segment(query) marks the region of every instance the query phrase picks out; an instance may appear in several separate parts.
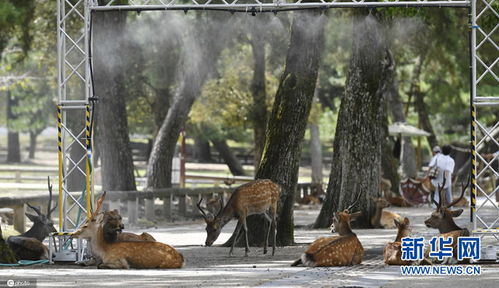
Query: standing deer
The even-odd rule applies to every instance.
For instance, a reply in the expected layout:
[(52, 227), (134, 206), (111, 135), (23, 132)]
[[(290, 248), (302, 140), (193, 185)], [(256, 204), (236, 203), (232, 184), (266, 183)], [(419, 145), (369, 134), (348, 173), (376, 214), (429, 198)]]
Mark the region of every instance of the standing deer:
[(364, 254), (364, 250), (362, 245), (355, 234), (351, 229), (350, 222), (355, 220), (361, 213), (360, 211), (353, 213), (349, 212), (357, 202), (361, 194), (360, 192), (356, 201), (342, 212), (336, 212), (333, 218), (332, 233), (336, 230), (340, 236), (321, 237), (313, 242), (302, 255), (300, 259), (296, 260), (291, 266), (297, 266), (301, 264), (311, 267), (346, 266), (360, 264)]
[(424, 221), (425, 225), (429, 228), (434, 228), (439, 230), (440, 236), (445, 238), (452, 237), (453, 239), (452, 243), (454, 254), (452, 258), (445, 260), (448, 261), (453, 261), (454, 263), (458, 260), (456, 258), (457, 250), (456, 248), (458, 237), (463, 236), (470, 236), (468, 229), (457, 226), (453, 218), (461, 215), (464, 209), (451, 210), (450, 208), (460, 201), (463, 197), (466, 190), (469, 184), (469, 180), (466, 185), (462, 184), (462, 189), (460, 197), (453, 200), (450, 204), (446, 205), (442, 205), (443, 201), (441, 200), (445, 198), (442, 192), (445, 185), (445, 177), (444, 181), (441, 187), (438, 187), (438, 192), (440, 195), (439, 201), (438, 203), (434, 200), (433, 191), (431, 197), (433, 202), (436, 206), (436, 210), (432, 212), (431, 217)]
[(223, 227), (234, 218), (238, 219), (234, 235), (234, 239), (228, 256), (232, 256), (234, 247), (241, 229), (242, 228), (244, 232), (246, 246), (245, 251), (245, 256), (248, 257), (249, 248), (246, 219), (247, 216), (257, 214), (263, 214), (270, 224), (266, 234), (263, 253), (267, 254), (268, 238), (271, 232), (273, 237), (272, 250), (272, 256), (275, 252), (277, 205), (280, 192), (280, 186), (268, 179), (261, 179), (252, 181), (238, 187), (232, 194), (226, 205), (222, 207), (214, 218), (213, 215), (207, 215), (200, 205), (203, 199), (198, 202), (197, 206), (202, 214), (206, 223), (207, 238), (205, 242), (206, 246), (211, 246), (220, 234)]
[[(181, 268), (184, 264), (184, 257), (172, 247), (163, 243), (147, 241), (137, 242), (121, 242), (107, 243), (104, 238), (103, 224), (112, 213), (99, 213), (105, 196), (105, 192), (98, 200), (97, 208), (88, 221), (83, 227), (72, 235), (78, 238), (89, 239), (91, 248), (94, 255), (103, 261), (98, 266), (98, 268), (120, 269), (137, 268), (154, 269)], [(115, 221), (120, 229), (121, 224)]]
[(396, 227), (394, 220), (403, 221), (403, 217), (396, 213), (389, 211), (384, 211), (383, 209), (390, 206), (390, 203), (386, 199), (382, 198), (378, 198), (370, 197), (376, 204), (376, 210), (374, 214), (371, 219), (371, 225), (375, 228), (380, 228), (391, 229)]
[(49, 203), (48, 204), (47, 213), (43, 214), (38, 207), (31, 206), (28, 202), (27, 205), (36, 212), (37, 215), (26, 213), (26, 216), (34, 223), (30, 230), (18, 236), (10, 236), (7, 240), (7, 242), (16, 255), (16, 258), (20, 260), (35, 260), (48, 259), (48, 249), (42, 242), (51, 232), (57, 232), (51, 219), (52, 212), (57, 208), (57, 204), (51, 210), (52, 194), (52, 186), (50, 183), (50, 179), (48, 176)]
[(395, 219), (393, 220), (398, 229), (398, 232), (395, 241), (387, 243), (384, 249), (384, 263), (390, 265), (407, 265), (411, 264), (411, 261), (401, 260), (402, 252), (401, 250), (402, 244), (401, 242), (403, 237), (409, 237), (411, 231), (409, 218), (405, 217), (402, 222)]

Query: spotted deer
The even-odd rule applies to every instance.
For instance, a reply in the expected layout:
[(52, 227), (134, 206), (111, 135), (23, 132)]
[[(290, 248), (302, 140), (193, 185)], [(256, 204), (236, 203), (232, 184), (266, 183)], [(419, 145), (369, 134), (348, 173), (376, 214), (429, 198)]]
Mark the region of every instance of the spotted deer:
[(268, 179), (259, 179), (247, 183), (238, 187), (232, 194), (226, 205), (221, 205), (221, 208), (215, 216), (206, 213), (201, 207), (202, 199), (196, 204), (201, 213), (206, 223), (207, 238), (205, 242), (206, 246), (211, 246), (220, 234), (223, 227), (234, 218), (239, 219), (234, 233), (235, 237), (228, 255), (232, 256), (234, 247), (241, 229), (243, 229), (245, 238), (245, 256), (248, 256), (249, 248), (246, 219), (249, 215), (262, 214), (270, 224), (266, 234), (263, 253), (267, 254), (268, 238), (271, 232), (273, 237), (272, 246), (272, 256), (275, 252), (277, 207), (280, 191), (280, 186)]
[(382, 210), (385, 208), (390, 206), (390, 203), (386, 199), (382, 198), (377, 198), (371, 197), (372, 201), (374, 201), (376, 205), (376, 209), (374, 214), (371, 219), (371, 225), (375, 228), (380, 228), (391, 229), (396, 227), (394, 220), (403, 221), (403, 217), (396, 213), (389, 211)]
[(172, 247), (163, 243), (146, 241), (138, 242), (117, 242), (109, 243), (105, 241), (104, 236), (103, 224), (112, 213), (99, 213), (105, 197), (105, 192), (98, 200), (97, 208), (85, 225), (72, 235), (77, 238), (89, 239), (93, 254), (102, 260), (97, 268), (123, 269), (133, 268), (154, 269), (181, 268), (184, 264), (184, 257)]
[(401, 249), (402, 245), (401, 242), (403, 237), (409, 237), (411, 231), (409, 218), (405, 217), (402, 222), (395, 219), (393, 220), (398, 229), (398, 232), (394, 242), (390, 242), (385, 245), (383, 256), (384, 254), (384, 263), (388, 265), (407, 265), (411, 264), (411, 261), (401, 260), (402, 253)]
[(11, 236), (7, 238), (7, 243), (14, 252), (18, 260), (39, 260), (48, 259), (48, 248), (42, 243), (49, 234), (53, 232), (57, 232), (51, 219), (52, 212), (57, 208), (57, 203), (54, 208), (51, 208), (52, 198), (52, 186), (50, 183), (50, 179), (48, 176), (48, 181), (49, 199), (47, 209), (47, 213), (45, 214), (38, 208), (27, 203), (28, 207), (35, 211), (37, 215), (26, 213), (26, 216), (33, 222), (33, 226), (26, 232), (18, 236)]
[(302, 255), (300, 259), (296, 260), (291, 266), (305, 265), (311, 267), (346, 266), (361, 264), (364, 253), (364, 249), (356, 234), (351, 229), (350, 222), (354, 220), (361, 215), (360, 211), (353, 213), (348, 212), (354, 207), (359, 198), (360, 192), (356, 201), (342, 212), (336, 212), (333, 218), (332, 233), (338, 232), (338, 236), (323, 237), (319, 238), (312, 243)]
[(457, 255), (457, 249), (456, 249), (458, 237), (463, 236), (470, 236), (468, 229), (457, 226), (453, 218), (460, 216), (464, 210), (462, 209), (453, 210), (449, 209), (464, 198), (464, 194), (469, 184), (469, 180), (466, 185), (462, 184), (462, 189), (460, 197), (457, 198), (447, 205), (443, 205), (444, 193), (442, 193), (443, 189), (445, 186), (445, 178), (441, 187), (438, 187), (438, 192), (440, 196), (438, 202), (434, 200), (434, 192), (432, 191), (431, 199), (436, 206), (436, 210), (432, 212), (430, 218), (426, 219), (424, 223), (429, 228), (434, 228), (439, 230), (440, 235), (446, 239), (450, 237), (453, 238), (452, 244), (454, 253), (454, 256), (445, 260), (449, 264), (457, 262), (456, 253)]

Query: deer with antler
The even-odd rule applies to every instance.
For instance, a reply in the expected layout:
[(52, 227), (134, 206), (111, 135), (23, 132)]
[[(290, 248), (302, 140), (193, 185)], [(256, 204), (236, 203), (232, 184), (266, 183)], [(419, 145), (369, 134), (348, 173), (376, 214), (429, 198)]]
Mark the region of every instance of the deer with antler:
[[(105, 241), (104, 236), (103, 224), (108, 221), (108, 217), (112, 214), (109, 212), (100, 213), (106, 192), (98, 199), (97, 207), (85, 225), (73, 234), (73, 237), (87, 239), (89, 239), (92, 253), (102, 261), (97, 268), (123, 269), (134, 268), (151, 269), (155, 268), (157, 269), (180, 268), (184, 265), (184, 259), (182, 255), (172, 247), (164, 243), (152, 241), (130, 242), (117, 242), (109, 243)], [(119, 221), (115, 223), (120, 227)]]
[(33, 206), (28, 203), (27, 204), (31, 209), (35, 211), (37, 215), (26, 213), (26, 216), (33, 222), (33, 226), (26, 232), (18, 236), (11, 236), (7, 238), (7, 243), (15, 253), (18, 260), (35, 260), (48, 259), (48, 248), (42, 243), (49, 234), (53, 232), (57, 232), (51, 219), (52, 212), (57, 208), (57, 203), (54, 208), (51, 208), (52, 198), (52, 186), (50, 183), (50, 177), (48, 177), (49, 200), (46, 214), (43, 214), (39, 208)]
[(454, 249), (454, 256), (445, 260), (448, 261), (457, 262), (456, 256), (457, 250), (456, 248), (458, 237), (463, 236), (469, 236), (470, 232), (465, 228), (460, 227), (455, 223), (453, 218), (460, 216), (464, 209), (451, 210), (451, 208), (462, 199), (469, 184), (469, 179), (466, 185), (462, 184), (462, 190), (460, 196), (447, 205), (443, 204), (445, 198), (442, 192), (445, 185), (445, 177), (442, 186), (438, 186), (438, 192), (440, 196), (438, 203), (433, 197), (434, 191), (431, 196), (432, 201), (436, 206), (436, 210), (432, 212), (431, 217), (424, 221), (426, 227), (438, 229), (441, 237), (448, 238), (453, 238), (452, 245)]
[(385, 245), (383, 256), (384, 254), (384, 263), (390, 265), (407, 265), (411, 264), (411, 261), (402, 260), (401, 256), (403, 255), (401, 250), (402, 244), (401, 242), (403, 237), (409, 237), (411, 232), (410, 223), (409, 219), (406, 217), (401, 221), (396, 220), (398, 219), (394, 219), (394, 223), (398, 229), (398, 233), (397, 234), (394, 242), (390, 242)]
[(225, 207), (222, 202), (221, 208), (215, 216), (208, 214), (202, 209), (200, 205), (203, 199), (198, 202), (197, 205), (206, 223), (207, 238), (205, 242), (206, 246), (211, 246), (220, 234), (223, 227), (234, 218), (238, 219), (234, 235), (234, 239), (229, 254), (232, 257), (234, 247), (241, 229), (243, 229), (245, 238), (245, 256), (248, 256), (249, 246), (246, 219), (248, 215), (262, 214), (270, 224), (266, 234), (263, 253), (267, 254), (268, 239), (271, 232), (273, 238), (272, 247), (272, 256), (275, 252), (277, 207), (280, 191), (280, 186), (268, 179), (259, 179), (247, 183), (238, 187), (232, 194)]
[(357, 203), (361, 193), (360, 192), (357, 198), (348, 208), (341, 212), (336, 212), (333, 218), (332, 232), (338, 232), (339, 236), (321, 237), (313, 242), (302, 255), (300, 259), (296, 260), (291, 266), (305, 265), (311, 267), (346, 266), (359, 264), (362, 262), (364, 251), (363, 247), (357, 236), (351, 229), (350, 222), (354, 220), (361, 215), (360, 211), (351, 214), (350, 211)]

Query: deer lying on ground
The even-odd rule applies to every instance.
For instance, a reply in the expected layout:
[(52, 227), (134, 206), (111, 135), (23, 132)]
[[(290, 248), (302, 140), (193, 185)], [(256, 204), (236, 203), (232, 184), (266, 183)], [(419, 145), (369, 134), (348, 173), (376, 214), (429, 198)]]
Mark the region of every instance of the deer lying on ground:
[[(171, 268), (181, 268), (184, 263), (183, 256), (172, 247), (163, 243), (147, 241), (137, 242), (121, 242), (107, 243), (104, 238), (103, 224), (109, 220), (107, 218), (112, 217), (112, 213), (99, 213), (105, 196), (105, 192), (98, 200), (97, 208), (88, 221), (83, 227), (72, 235), (78, 238), (89, 239), (91, 248), (94, 255), (102, 260), (98, 268), (125, 269), (132, 268), (160, 269)], [(114, 229), (121, 228), (121, 223), (114, 221), (119, 226)]]
[(18, 260), (37, 260), (48, 259), (48, 248), (42, 243), (49, 234), (53, 232), (57, 232), (51, 219), (52, 212), (57, 208), (57, 204), (51, 210), (52, 194), (52, 186), (50, 183), (50, 178), (48, 178), (49, 201), (46, 215), (41, 212), (39, 208), (32, 206), (28, 203), (26, 204), (38, 214), (36, 215), (26, 213), (26, 216), (34, 223), (30, 230), (18, 236), (10, 236), (7, 240), (8, 244), (14, 252)]
[(2, 234), (1, 225), (0, 226), (0, 263), (6, 264), (10, 264), (17, 263), (16, 256), (15, 254), (3, 238)]
[(106, 212), (106, 216), (103, 224), (104, 238), (107, 243), (119, 242), (156, 241), (154, 237), (148, 233), (144, 232), (139, 235), (133, 233), (127, 232), (121, 232), (124, 228), (124, 224), (122, 222), (122, 218), (116, 209), (115, 210)]
[(376, 210), (374, 214), (371, 219), (371, 225), (375, 228), (380, 228), (391, 229), (396, 227), (394, 221), (395, 220), (399, 221), (399, 222), (403, 221), (403, 217), (396, 213), (388, 211), (384, 211), (383, 209), (390, 206), (390, 203), (386, 199), (382, 198), (376, 198), (372, 197), (371, 199), (376, 203)]
[(312, 243), (302, 255), (300, 259), (296, 260), (291, 266), (297, 266), (301, 264), (306, 266), (313, 267), (346, 266), (360, 264), (364, 254), (364, 250), (362, 245), (355, 234), (351, 229), (350, 222), (355, 220), (362, 212), (349, 213), (359, 199), (359, 196), (355, 202), (342, 212), (336, 212), (333, 218), (332, 233), (338, 232), (338, 236), (323, 237), (319, 238)]
[(434, 192), (432, 192), (431, 199), (436, 206), (436, 210), (432, 212), (431, 217), (424, 222), (428, 228), (434, 228), (439, 230), (440, 235), (446, 239), (449, 237), (453, 238), (452, 244), (454, 255), (445, 260), (446, 264), (452, 264), (457, 262), (457, 241), (459, 236), (470, 236), (470, 232), (466, 228), (462, 228), (456, 225), (453, 218), (461, 215), (464, 209), (451, 210), (450, 208), (462, 199), (469, 184), (469, 181), (466, 185), (462, 185), (462, 189), (460, 197), (455, 199), (448, 205), (442, 205), (444, 197), (443, 189), (445, 186), (445, 177), (443, 184), (438, 190), (440, 196), (438, 202), (435, 201), (433, 196)]
[(385, 198), (390, 204), (391, 205), (399, 207), (411, 207), (413, 206), (402, 197), (400, 196), (393, 196), (391, 189), (392, 186), (390, 180), (389, 180), (382, 177), (381, 178), (379, 185), (379, 190), (381, 191)]
[(384, 249), (384, 263), (390, 265), (407, 265), (411, 264), (411, 261), (401, 260), (402, 253), (401, 249), (402, 245), (402, 238), (410, 236), (411, 228), (409, 227), (410, 223), (409, 219), (406, 216), (403, 221), (399, 221), (395, 218), (394, 222), (398, 229), (398, 232), (395, 241), (387, 243)]
[(206, 223), (207, 238), (205, 242), (206, 246), (211, 246), (220, 234), (222, 229), (228, 222), (234, 218), (238, 218), (238, 222), (234, 234), (235, 236), (228, 256), (232, 256), (234, 247), (241, 229), (242, 228), (244, 232), (246, 246), (245, 249), (245, 256), (248, 256), (249, 248), (246, 217), (250, 215), (263, 214), (270, 224), (266, 235), (263, 253), (267, 254), (268, 238), (271, 232), (273, 237), (272, 248), (272, 256), (275, 252), (276, 232), (277, 204), (279, 199), (280, 189), (279, 185), (267, 179), (262, 179), (249, 182), (237, 188), (232, 194), (227, 204), (220, 209), (216, 216), (206, 214), (200, 205), (203, 199), (198, 202), (197, 206), (202, 214)]

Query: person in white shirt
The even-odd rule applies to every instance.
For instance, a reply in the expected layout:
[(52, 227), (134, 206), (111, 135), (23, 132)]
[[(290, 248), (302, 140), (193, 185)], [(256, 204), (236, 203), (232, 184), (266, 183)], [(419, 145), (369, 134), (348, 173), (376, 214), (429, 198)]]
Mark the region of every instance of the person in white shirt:
[(435, 154), (430, 162), (429, 166), (431, 167), (438, 166), (438, 172), (435, 178), (430, 180), (432, 184), (435, 188), (434, 198), (436, 202), (439, 202), (440, 196), (439, 198), (438, 187), (442, 187), (445, 178), (445, 184), (444, 188), (445, 194), (445, 201), (441, 202), (445, 205), (449, 204), (452, 200), (452, 174), (454, 169), (455, 163), (453, 159), (449, 155), (451, 151), (451, 147), (448, 145), (446, 145), (441, 148), (442, 153), (439, 153), (441, 147), (435, 146), (433, 150)]

